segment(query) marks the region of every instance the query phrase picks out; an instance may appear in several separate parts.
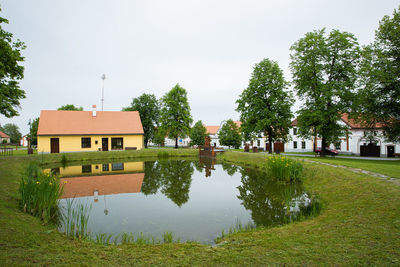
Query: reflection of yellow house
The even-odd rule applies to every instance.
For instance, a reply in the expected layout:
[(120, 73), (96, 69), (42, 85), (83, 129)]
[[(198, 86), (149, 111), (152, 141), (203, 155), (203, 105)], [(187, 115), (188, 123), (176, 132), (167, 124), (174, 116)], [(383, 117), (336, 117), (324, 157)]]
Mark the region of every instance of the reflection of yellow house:
[(94, 109), (93, 112), (87, 111), (41, 110), (37, 135), (38, 149), (38, 153), (80, 152), (89, 151), (98, 151), (138, 149), (143, 149), (143, 129), (138, 111), (102, 111), (96, 112)]
[(91, 164), (74, 166), (70, 166), (50, 169), (45, 169), (44, 172), (48, 173), (53, 172), (57, 173), (62, 177), (66, 177), (88, 175), (113, 174), (119, 173), (140, 172), (144, 172), (144, 164), (143, 160), (138, 162), (123, 162), (113, 163)]
[(61, 181), (64, 187), (63, 190), (63, 194), (61, 198), (69, 198), (91, 196), (98, 197), (96, 196), (103, 195), (117, 194), (128, 193), (137, 193), (141, 191), (141, 188), (144, 177), (144, 173), (133, 173), (129, 174), (117, 174), (113, 175), (93, 176), (62, 178)]

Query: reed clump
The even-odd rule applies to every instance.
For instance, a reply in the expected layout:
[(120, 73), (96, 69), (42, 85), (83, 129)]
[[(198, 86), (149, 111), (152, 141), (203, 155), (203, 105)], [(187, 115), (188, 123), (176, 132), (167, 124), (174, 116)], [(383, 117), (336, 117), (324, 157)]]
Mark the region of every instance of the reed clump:
[(303, 162), (299, 160), (295, 160), (284, 156), (279, 155), (275, 155), (267, 158), (266, 160), (265, 169), (269, 176), (280, 181), (284, 182), (301, 181), (303, 175), (304, 169)]
[(58, 177), (52, 173), (43, 173), (40, 167), (34, 163), (30, 163), (27, 167), (25, 174), (21, 178), (19, 186), (20, 200), (20, 204), (23, 211), (29, 213), (42, 219), (45, 224), (52, 223), (57, 223), (60, 215), (58, 204), (59, 199), (63, 192), (63, 188)]
[[(88, 230), (88, 224), (90, 212), (93, 206), (81, 203), (74, 204), (75, 199), (68, 199), (66, 207), (63, 208), (67, 210), (61, 220), (61, 224), (64, 231), (65, 235), (72, 238), (83, 239), (87, 239), (91, 236)], [(104, 235), (100, 238), (104, 239)]]

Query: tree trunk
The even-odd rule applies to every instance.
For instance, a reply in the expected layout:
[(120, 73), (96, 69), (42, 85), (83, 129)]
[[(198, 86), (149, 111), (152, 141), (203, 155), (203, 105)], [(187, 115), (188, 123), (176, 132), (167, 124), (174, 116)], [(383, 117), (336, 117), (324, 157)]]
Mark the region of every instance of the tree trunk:
[(176, 139), (175, 146), (176, 150), (178, 147), (178, 137), (174, 138)]
[(322, 137), (321, 148), (320, 156), (323, 157), (327, 156), (326, 155), (326, 151), (325, 149), (326, 145), (326, 141), (325, 137)]
[(146, 148), (148, 147), (148, 139), (145, 139), (144, 142), (145, 149)]

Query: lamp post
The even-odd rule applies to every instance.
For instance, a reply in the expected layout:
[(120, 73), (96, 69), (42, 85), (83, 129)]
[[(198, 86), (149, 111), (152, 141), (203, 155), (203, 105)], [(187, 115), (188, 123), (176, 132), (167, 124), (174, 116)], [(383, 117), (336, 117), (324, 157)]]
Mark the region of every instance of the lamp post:
[(104, 97), (104, 80), (106, 79), (106, 75), (104, 73), (101, 77), (102, 81), (103, 79), (102, 94), (102, 100), (101, 98), (102, 104), (102, 110), (103, 112)]

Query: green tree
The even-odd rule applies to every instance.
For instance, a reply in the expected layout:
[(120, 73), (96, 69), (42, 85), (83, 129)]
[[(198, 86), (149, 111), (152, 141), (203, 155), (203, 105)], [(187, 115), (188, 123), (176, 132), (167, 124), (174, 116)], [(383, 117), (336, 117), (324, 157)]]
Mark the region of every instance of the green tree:
[(230, 119), (224, 123), (219, 132), (218, 135), (220, 142), (221, 145), (228, 146), (229, 148), (232, 146), (236, 148), (239, 148), (241, 144), (241, 136), (239, 132), (239, 128), (233, 120)]
[(384, 126), (384, 132), (387, 139), (396, 142), (400, 142), (400, 45), (400, 8), (394, 11), (392, 17), (386, 16), (380, 21), (378, 30), (375, 33), (375, 38), (374, 43), (364, 48), (362, 55), (361, 74), (362, 80), (361, 88), (358, 98), (361, 101), (356, 109), (357, 113), (354, 117), (364, 124), (364, 127), (374, 130), (376, 123), (382, 123)]
[(0, 17), (0, 113), (9, 118), (20, 115), (17, 110), (20, 106), (20, 100), (26, 97), (24, 90), (20, 90), (19, 80), (23, 80), (24, 67), (18, 64), (24, 61), (24, 57), (21, 56), (21, 51), (27, 47), (19, 40), (12, 42), (13, 34), (7, 32), (2, 28), (2, 24), (8, 24), (8, 20), (4, 18)]
[[(355, 90), (357, 78), (357, 70), (359, 55), (359, 47), (356, 38), (350, 33), (333, 30), (326, 37), (324, 28), (321, 30), (308, 33), (291, 47), (292, 50), (290, 67), (293, 75), (293, 84), (298, 96), (304, 103), (298, 112), (298, 118), (299, 136), (308, 137), (316, 135), (322, 138), (322, 148), (327, 147), (329, 144), (337, 141), (339, 137), (345, 134), (345, 127), (339, 124), (342, 113), (349, 112), (355, 98)], [(321, 149), (321, 155), (325, 157), (325, 150)]]
[(79, 111), (83, 111), (83, 107), (79, 107), (79, 108), (75, 106), (72, 104), (67, 104), (63, 106), (62, 105), (59, 109), (58, 107), (58, 110), (64, 110)]
[(159, 127), (155, 129), (155, 132), (153, 137), (152, 140), (153, 143), (158, 145), (163, 146), (165, 145), (165, 140), (166, 134), (165, 130), (160, 127)]
[(14, 144), (19, 144), (21, 137), (22, 139), (22, 134), (20, 133), (19, 128), (18, 126), (12, 123), (8, 123), (1, 127), (0, 131), (4, 132), (5, 133), (9, 136), (10, 136), (10, 142)]
[(190, 107), (187, 98), (187, 91), (178, 84), (174, 87), (167, 93), (164, 96), (161, 100), (161, 114), (160, 118), (161, 128), (167, 133), (169, 138), (175, 139), (175, 148), (178, 148), (178, 137), (185, 138), (190, 132), (190, 126), (192, 122), (192, 118), (190, 112)]
[[(279, 139), (286, 141), (291, 123), (292, 114), (290, 108), (294, 101), (291, 93), (285, 90), (288, 84), (285, 80), (282, 71), (276, 62), (268, 59), (264, 59), (259, 63), (255, 65), (248, 87), (242, 93), (236, 102), (238, 106), (236, 110), (242, 114), (240, 118), (242, 122), (241, 129), (244, 134), (245, 138), (262, 132), (267, 137), (270, 144)], [(269, 153), (272, 153), (272, 144), (269, 147)]]
[(39, 122), (39, 118), (35, 118), (32, 122), (28, 122), (30, 123), (30, 132), (28, 137), (31, 139), (31, 145), (37, 145), (37, 134)]
[(191, 130), (190, 135), (189, 135), (191, 140), (190, 145), (196, 145), (201, 146), (205, 144), (205, 138), (207, 135), (207, 131), (203, 124), (201, 120), (200, 120), (198, 121), (197, 121)]
[(138, 111), (140, 116), (144, 132), (144, 143), (146, 148), (147, 148), (149, 140), (153, 138), (155, 131), (155, 127), (158, 126), (159, 116), (159, 105), (155, 95), (151, 94), (142, 94), (141, 96), (132, 99), (132, 103), (129, 107), (123, 108), (123, 111)]

